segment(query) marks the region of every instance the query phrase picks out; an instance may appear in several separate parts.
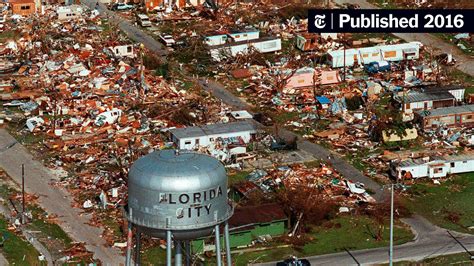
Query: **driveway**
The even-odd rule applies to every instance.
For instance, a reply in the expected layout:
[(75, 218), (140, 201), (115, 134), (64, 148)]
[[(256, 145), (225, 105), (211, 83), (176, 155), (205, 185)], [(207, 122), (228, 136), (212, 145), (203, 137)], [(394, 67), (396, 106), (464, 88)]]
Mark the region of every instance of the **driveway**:
[(94, 258), (98, 259), (105, 265), (117, 265), (124, 264), (125, 259), (118, 250), (105, 246), (106, 242), (101, 237), (102, 229), (88, 225), (90, 217), (82, 213), (80, 209), (73, 208), (71, 196), (66, 190), (56, 187), (51, 186), (50, 182), (58, 180), (56, 175), (39, 161), (34, 159), (24, 146), (20, 144), (4, 129), (0, 129), (0, 168), (3, 168), (12, 178), (17, 184), (21, 184), (21, 164), (25, 164), (25, 189), (27, 193), (35, 194), (39, 196), (39, 204), (48, 214), (58, 215), (59, 225), (74, 241), (86, 243), (86, 248), (90, 251), (94, 253)]

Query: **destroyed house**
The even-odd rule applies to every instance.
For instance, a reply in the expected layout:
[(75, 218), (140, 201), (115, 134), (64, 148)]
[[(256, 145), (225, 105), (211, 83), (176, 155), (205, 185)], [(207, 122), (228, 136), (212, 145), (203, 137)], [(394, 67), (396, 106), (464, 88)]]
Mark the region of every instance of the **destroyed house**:
[(11, 6), (12, 9), (12, 13), (16, 15), (27, 16), (31, 15), (36, 13), (36, 5), (34, 0), (10, 0), (9, 2)]
[(191, 150), (200, 147), (207, 147), (219, 139), (237, 141), (246, 144), (256, 137), (257, 130), (256, 126), (248, 120), (244, 120), (236, 122), (215, 124), (210, 125), (182, 128), (178, 128), (170, 130), (172, 140), (179, 149), (184, 149)]
[(471, 126), (474, 124), (474, 105), (465, 105), (461, 106), (455, 106), (444, 108), (437, 109), (433, 110), (425, 110), (417, 112), (417, 117), (420, 122), (422, 129), (427, 130), (444, 126), (450, 127)]
[[(255, 239), (268, 239), (274, 237), (283, 235), (285, 232), (288, 220), (287, 216), (280, 205), (276, 203), (271, 203), (255, 206), (237, 207), (234, 212), (234, 214), (228, 221), (229, 224), (230, 248), (242, 248), (250, 246)], [(200, 254), (207, 251), (211, 251), (215, 250), (213, 238), (205, 238), (192, 241), (192, 248), (193, 252)], [(223, 236), (221, 238), (221, 244), (224, 241)]]
[(364, 65), (376, 61), (397, 61), (419, 59), (419, 52), (421, 44), (418, 42), (389, 45), (384, 45), (369, 47), (348, 49), (328, 51), (328, 62), (333, 68), (348, 67), (356, 65)]
[(426, 93), (435, 93), (448, 92), (453, 95), (458, 102), (463, 102), (465, 97), (465, 88), (461, 86), (455, 85), (452, 85), (448, 86), (433, 86), (425, 87), (421, 90)]
[(299, 50), (304, 51), (310, 51), (318, 49), (319, 39), (321, 37), (316, 34), (312, 33), (302, 33), (304, 34), (300, 34), (296, 35), (296, 46)]
[(445, 177), (450, 174), (454, 174), (472, 172), (474, 171), (474, 153), (465, 153), (465, 154), (445, 156), (435, 156), (416, 159), (410, 159), (401, 161), (397, 160), (390, 162), (390, 174), (398, 179), (413, 179), (426, 177), (431, 178), (440, 178)]
[(234, 57), (240, 54), (245, 54), (249, 53), (253, 49), (260, 53), (267, 53), (279, 51), (281, 50), (281, 39), (277, 37), (270, 36), (252, 40), (247, 41), (233, 42), (214, 46), (210, 48), (210, 52), (211, 56), (214, 61), (219, 61), (225, 58)]

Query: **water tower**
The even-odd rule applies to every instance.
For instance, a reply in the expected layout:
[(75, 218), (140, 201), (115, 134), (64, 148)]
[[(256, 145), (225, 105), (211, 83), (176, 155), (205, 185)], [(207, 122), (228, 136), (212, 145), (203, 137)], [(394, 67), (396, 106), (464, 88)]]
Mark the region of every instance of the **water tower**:
[(172, 259), (172, 244), (174, 240), (175, 258), (175, 265), (182, 265), (183, 251), (188, 266), (191, 258), (190, 240), (214, 234), (217, 260), (217, 265), (221, 266), (220, 231), (223, 226), (226, 253), (227, 265), (231, 266), (231, 260), (229, 240), (229, 230), (227, 221), (233, 213), (233, 209), (227, 197), (227, 178), (225, 168), (218, 160), (208, 155), (187, 151), (162, 150), (151, 153), (137, 160), (132, 166), (129, 172), (128, 191), (128, 204), (125, 209), (125, 215), (129, 223), (128, 231), (126, 265), (131, 265), (132, 242), (132, 229), (135, 228), (136, 232), (135, 263), (140, 264), (139, 252), (140, 248), (140, 238), (142, 233), (155, 237), (166, 239), (166, 265), (170, 266)]

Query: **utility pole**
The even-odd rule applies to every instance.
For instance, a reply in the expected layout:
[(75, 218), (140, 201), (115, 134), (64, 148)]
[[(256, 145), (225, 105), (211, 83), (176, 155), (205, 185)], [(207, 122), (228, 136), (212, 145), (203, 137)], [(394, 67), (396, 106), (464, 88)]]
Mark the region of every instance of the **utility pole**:
[(392, 266), (393, 264), (393, 232), (394, 214), (394, 185), (392, 182), (391, 187), (391, 204), (390, 223), (390, 242), (389, 261), (389, 266)]
[(24, 173), (24, 164), (22, 164), (22, 210), (21, 221), (23, 225), (25, 222), (25, 190)]
[(343, 46), (344, 50), (343, 59), (344, 60), (343, 63), (343, 82), (347, 81), (346, 80), (346, 36), (344, 32), (343, 35)]

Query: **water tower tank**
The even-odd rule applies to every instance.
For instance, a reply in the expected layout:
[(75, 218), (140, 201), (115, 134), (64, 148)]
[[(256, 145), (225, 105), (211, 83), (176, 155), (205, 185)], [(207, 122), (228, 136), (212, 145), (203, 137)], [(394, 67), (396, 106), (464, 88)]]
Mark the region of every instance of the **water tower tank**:
[(210, 235), (212, 233), (213, 227), (226, 221), (232, 214), (232, 208), (228, 201), (227, 192), (227, 178), (224, 166), (216, 159), (210, 156), (188, 151), (161, 150), (151, 153), (137, 160), (132, 166), (129, 172), (127, 219), (143, 233), (164, 239), (167, 231), (172, 231), (174, 239), (183, 240), (192, 239)]

